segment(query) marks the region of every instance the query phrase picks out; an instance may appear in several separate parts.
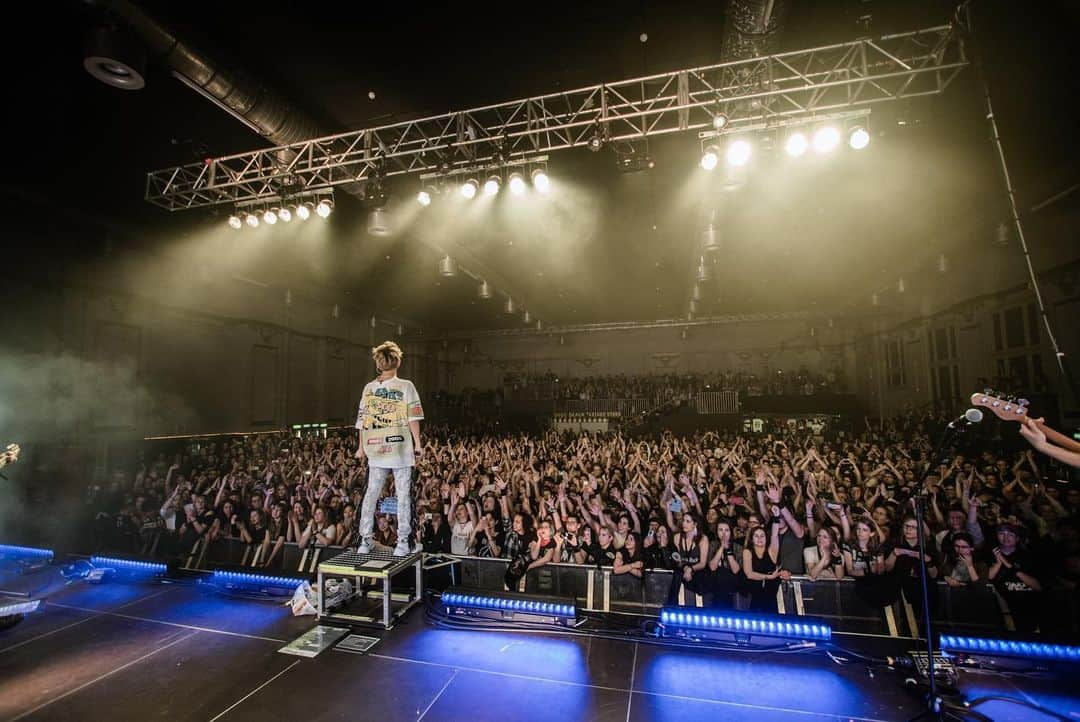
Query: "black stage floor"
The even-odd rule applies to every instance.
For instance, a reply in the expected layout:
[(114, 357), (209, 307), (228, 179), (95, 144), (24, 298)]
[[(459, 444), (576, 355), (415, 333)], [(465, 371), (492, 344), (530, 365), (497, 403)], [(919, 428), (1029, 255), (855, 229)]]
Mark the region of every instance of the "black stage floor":
[[(52, 593), (45, 609), (0, 635), (0, 720), (304, 720), (560, 720), (776, 720), (903, 720), (920, 712), (919, 703), (902, 689), (901, 679), (886, 671), (871, 678), (863, 665), (837, 666), (822, 654), (777, 656), (674, 650), (638, 643), (560, 635), (448, 630), (427, 625), (419, 608), (389, 633), (361, 632), (383, 637), (369, 654), (361, 655), (331, 649), (310, 660), (276, 651), (314, 625), (313, 617), (294, 618), (286, 605), (211, 596), (189, 585), (78, 584)], [(1028, 699), (1068, 717), (1080, 719), (1080, 687), (1050, 680), (1023, 680), (1021, 689), (1004, 677), (965, 674), (962, 687), (967, 696), (997, 694)], [(995, 702), (979, 708), (996, 720), (1038, 720), (1050, 718), (1011, 703)]]

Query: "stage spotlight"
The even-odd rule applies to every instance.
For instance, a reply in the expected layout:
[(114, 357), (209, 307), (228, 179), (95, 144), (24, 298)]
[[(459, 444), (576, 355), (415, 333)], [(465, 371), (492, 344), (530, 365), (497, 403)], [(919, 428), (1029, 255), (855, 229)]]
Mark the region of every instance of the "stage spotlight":
[(520, 173), (511, 173), (509, 180), (509, 188), (512, 194), (520, 196), (526, 191), (526, 184), (523, 177)]
[(504, 313), (508, 315), (513, 315), (516, 310), (516, 305), (512, 298), (508, 297), (504, 305)]
[(523, 323), (527, 325), (532, 323), (532, 317), (530, 312), (526, 309), (523, 313), (522, 318)]
[(701, 167), (708, 171), (714, 170), (718, 164), (719, 158), (719, 150), (716, 146), (710, 145), (705, 149), (700, 162)]
[(593, 152), (599, 152), (602, 148), (604, 143), (603, 136), (600, 129), (597, 128), (587, 142), (587, 148)]
[(333, 209), (333, 202), (326, 199), (324, 199), (319, 201), (315, 209), (316, 214), (320, 217), (325, 219), (330, 215)]
[(501, 178), (496, 175), (491, 175), (486, 181), (483, 187), (484, 194), (487, 196), (493, 196), (497, 194), (501, 187)]
[(370, 235), (382, 237), (390, 235), (389, 218), (385, 209), (380, 207), (371, 209), (368, 215), (368, 219), (367, 230)]
[(729, 119), (725, 113), (721, 112), (717, 112), (713, 117), (713, 127), (717, 130), (721, 130), (728, 125)]
[(474, 179), (467, 179), (460, 187), (460, 194), (466, 199), (470, 199), (474, 198), (478, 190), (478, 182)]
[(259, 220), (258, 216), (252, 213), (248, 212), (245, 216), (244, 220), (248, 226), (254, 228), (259, 225)]
[(492, 288), (488, 281), (485, 280), (480, 282), (478, 289), (478, 297), (483, 300), (488, 300), (492, 298), (493, 294)]
[(237, 230), (241, 229), (243, 225), (243, 221), (236, 214), (232, 214), (228, 219), (228, 225), (232, 228)]
[(832, 151), (839, 145), (840, 139), (840, 132), (835, 126), (824, 126), (816, 131), (813, 136), (812, 145), (815, 152), (820, 154)]
[(539, 168), (532, 171), (531, 177), (534, 188), (541, 193), (547, 193), (550, 189), (550, 180), (545, 170)]
[(729, 143), (726, 154), (726, 162), (731, 166), (744, 166), (748, 161), (752, 153), (752, 147), (749, 141), (743, 139), (739, 139)]
[(268, 224), (272, 225), (277, 222), (277, 214), (271, 209), (269, 209), (264, 212), (263, 217), (263, 221)]
[(282, 221), (286, 223), (292, 221), (292, 213), (289, 208), (282, 206), (278, 211), (278, 218)]
[(420, 190), (417, 195), (417, 200), (420, 205), (426, 207), (430, 205), (432, 201), (431, 194), (426, 190)]
[(862, 126), (856, 126), (850, 130), (848, 141), (849, 145), (852, 149), (859, 150), (866, 148), (870, 141), (870, 135), (867, 129)]
[(449, 278), (457, 275), (458, 269), (456, 262), (451, 256), (447, 255), (440, 260), (438, 267), (440, 276)]
[(298, 205), (296, 209), (296, 215), (301, 221), (307, 220), (310, 216), (312, 208), (312, 205), (309, 201)]
[(806, 151), (809, 144), (805, 134), (797, 131), (789, 135), (785, 143), (785, 150), (788, 155), (792, 157), (801, 157)]

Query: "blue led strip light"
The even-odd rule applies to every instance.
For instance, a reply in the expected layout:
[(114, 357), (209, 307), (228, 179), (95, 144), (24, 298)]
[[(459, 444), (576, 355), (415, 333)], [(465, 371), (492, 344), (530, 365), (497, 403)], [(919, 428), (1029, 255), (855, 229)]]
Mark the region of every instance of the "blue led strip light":
[(576, 610), (575, 605), (519, 599), (505, 599), (494, 597), (447, 592), (442, 595), (442, 602), (445, 607), (481, 609), (563, 617), (576, 617)]
[(168, 568), (166, 564), (162, 563), (139, 561), (115, 558), (94, 556), (90, 560), (92, 565), (100, 567), (112, 567), (119, 570), (152, 574), (165, 574)]
[(978, 655), (1015, 657), (1022, 658), (1080, 662), (1080, 646), (1074, 646), (1025, 641), (987, 639), (948, 635), (941, 635), (939, 645), (943, 650), (951, 652), (960, 652)]
[(684, 608), (666, 608), (661, 611), (660, 620), (666, 627), (731, 633), (792, 638), (807, 640), (829, 641), (831, 637), (831, 627), (819, 621), (802, 620), (798, 617), (774, 617), (703, 613), (695, 611), (688, 611)]
[(37, 610), (40, 605), (41, 599), (9, 604), (0, 603), (0, 617), (13, 616), (13, 615), (30, 613)]
[(6, 545), (0, 545), (0, 557), (27, 557), (52, 559), (55, 556), (52, 550), (37, 548), (26, 547)]
[(236, 572), (220, 570), (214, 570), (212, 577), (214, 581), (237, 585), (272, 586), (280, 586), (294, 588), (303, 583), (304, 579)]

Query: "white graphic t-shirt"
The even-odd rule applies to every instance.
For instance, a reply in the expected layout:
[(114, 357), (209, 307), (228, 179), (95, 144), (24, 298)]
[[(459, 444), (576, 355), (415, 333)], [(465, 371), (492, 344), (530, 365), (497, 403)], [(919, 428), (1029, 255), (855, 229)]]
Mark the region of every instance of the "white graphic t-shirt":
[(355, 427), (361, 430), (361, 441), (370, 466), (380, 468), (398, 468), (414, 466), (415, 462), (412, 436), (409, 427), (409, 422), (422, 420), (424, 416), (419, 396), (412, 381), (394, 377), (384, 381), (376, 380), (368, 383), (363, 391)]

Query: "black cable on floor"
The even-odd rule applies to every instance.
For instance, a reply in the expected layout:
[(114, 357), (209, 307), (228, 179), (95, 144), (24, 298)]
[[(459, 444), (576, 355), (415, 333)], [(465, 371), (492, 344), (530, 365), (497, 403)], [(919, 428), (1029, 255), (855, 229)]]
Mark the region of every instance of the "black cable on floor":
[(1062, 722), (1074, 722), (1070, 718), (1059, 714), (1037, 704), (1018, 698), (1011, 697), (1003, 695), (987, 695), (968, 701), (966, 707), (973, 708), (990, 701), (1000, 701), (1020, 705), (1036, 711)]

